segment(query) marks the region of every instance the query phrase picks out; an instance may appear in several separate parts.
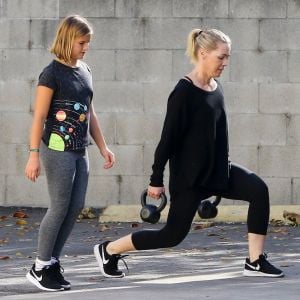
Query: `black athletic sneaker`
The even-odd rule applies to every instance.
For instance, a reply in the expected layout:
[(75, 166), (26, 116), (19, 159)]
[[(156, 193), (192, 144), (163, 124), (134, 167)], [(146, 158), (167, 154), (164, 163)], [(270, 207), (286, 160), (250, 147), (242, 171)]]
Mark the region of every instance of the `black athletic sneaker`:
[(32, 283), (40, 289), (42, 290), (49, 291), (61, 291), (65, 289), (58, 283), (55, 275), (51, 266), (47, 266), (42, 269), (43, 270), (37, 271), (35, 269), (35, 265), (34, 263), (31, 270), (26, 274), (26, 278)]
[(56, 277), (57, 281), (65, 290), (69, 290), (71, 287), (71, 283), (64, 279), (64, 278), (62, 274), (64, 271), (64, 270), (61, 266), (59, 261), (58, 260), (55, 264), (51, 265), (51, 267), (49, 268), (53, 269), (53, 271)]
[(246, 258), (245, 264), (245, 268), (243, 274), (245, 276), (253, 276), (272, 277), (282, 277), (284, 276), (283, 272), (272, 265), (267, 259), (267, 255), (265, 254), (261, 254), (257, 260), (251, 263), (249, 258)]
[(122, 256), (118, 254), (116, 255), (110, 255), (106, 252), (106, 248), (109, 241), (103, 242), (105, 243), (95, 245), (94, 248), (94, 253), (99, 265), (101, 272), (105, 277), (109, 277), (109, 278), (113, 277), (120, 278), (125, 276), (125, 275), (122, 271), (118, 269), (118, 262), (121, 258), (127, 267), (126, 263), (123, 259), (123, 257), (128, 256), (126, 255)]

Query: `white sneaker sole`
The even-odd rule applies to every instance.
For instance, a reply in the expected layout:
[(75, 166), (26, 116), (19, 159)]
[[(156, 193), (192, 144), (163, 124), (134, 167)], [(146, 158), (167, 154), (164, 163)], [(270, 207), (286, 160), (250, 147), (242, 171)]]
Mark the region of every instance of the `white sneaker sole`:
[(101, 256), (99, 252), (99, 244), (94, 246), (94, 254), (98, 263), (100, 270), (103, 276), (107, 278), (121, 278), (125, 277), (125, 274), (123, 273), (120, 275), (110, 275), (105, 273), (103, 266), (103, 262)]
[(250, 271), (245, 269), (243, 272), (243, 276), (252, 277), (268, 277), (277, 278), (284, 277), (284, 274), (283, 273), (277, 274), (270, 274), (264, 273), (257, 271)]
[(41, 285), (36, 279), (31, 276), (30, 272), (29, 272), (26, 274), (26, 278), (33, 284), (37, 287), (42, 290), (55, 292), (60, 291), (64, 291), (64, 288), (63, 287), (59, 289), (53, 289), (47, 288)]

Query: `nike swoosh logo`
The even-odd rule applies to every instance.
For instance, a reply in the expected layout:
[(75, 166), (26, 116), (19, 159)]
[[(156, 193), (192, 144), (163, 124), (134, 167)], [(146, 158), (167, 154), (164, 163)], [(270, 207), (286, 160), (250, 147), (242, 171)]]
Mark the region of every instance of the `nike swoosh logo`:
[(256, 267), (250, 264), (246, 263), (247, 266), (253, 270), (259, 271), (260, 270), (260, 266), (258, 263)]
[(103, 264), (107, 264), (109, 261), (109, 259), (105, 259), (104, 248), (102, 245), (102, 252)]
[(41, 280), (42, 282), (42, 274), (39, 278), (35, 273), (36, 272), (32, 272), (34, 277), (40, 282)]

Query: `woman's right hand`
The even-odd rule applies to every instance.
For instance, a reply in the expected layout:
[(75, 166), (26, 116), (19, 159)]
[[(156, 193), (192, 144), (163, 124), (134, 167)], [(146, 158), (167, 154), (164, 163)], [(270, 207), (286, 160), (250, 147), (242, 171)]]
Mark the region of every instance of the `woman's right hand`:
[(148, 186), (148, 193), (147, 193), (149, 197), (156, 199), (160, 199), (162, 193), (165, 193), (165, 188), (163, 187), (158, 187)]
[(34, 182), (35, 182), (38, 177), (39, 177), (41, 169), (40, 164), (40, 160), (38, 156), (31, 156), (30, 154), (30, 156), (27, 163), (25, 170), (25, 174), (28, 179)]

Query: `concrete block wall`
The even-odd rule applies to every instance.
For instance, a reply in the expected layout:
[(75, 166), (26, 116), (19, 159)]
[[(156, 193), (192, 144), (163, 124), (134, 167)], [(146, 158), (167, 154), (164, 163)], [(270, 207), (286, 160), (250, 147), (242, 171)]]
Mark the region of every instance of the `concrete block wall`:
[[(102, 169), (103, 161), (95, 145), (90, 147), (90, 179), (86, 204), (101, 208), (113, 204), (138, 204), (140, 193), (148, 184), (155, 147), (159, 139), (168, 96), (178, 79), (192, 68), (184, 54), (187, 34), (192, 28), (215, 27), (227, 33), (233, 40), (231, 62), (221, 79), (224, 88), (229, 118), (231, 159), (253, 170), (263, 177), (269, 185), (272, 204), (300, 204), (300, 1), (296, 0), (87, 0), (0, 0), (0, 206), (46, 206), (48, 201), (46, 179), (43, 172), (37, 183), (31, 183), (23, 176), (27, 157), (27, 144), (31, 121), (36, 81), (41, 70), (52, 59), (48, 51), (60, 19), (70, 14), (81, 14), (91, 22), (95, 32), (86, 60), (93, 72), (95, 98), (94, 102), (107, 142), (118, 158), (116, 165), (111, 171)], [(237, 203), (232, 201), (223, 201), (223, 205)], [(166, 169), (166, 184), (169, 177)]]

